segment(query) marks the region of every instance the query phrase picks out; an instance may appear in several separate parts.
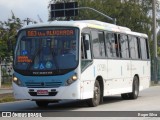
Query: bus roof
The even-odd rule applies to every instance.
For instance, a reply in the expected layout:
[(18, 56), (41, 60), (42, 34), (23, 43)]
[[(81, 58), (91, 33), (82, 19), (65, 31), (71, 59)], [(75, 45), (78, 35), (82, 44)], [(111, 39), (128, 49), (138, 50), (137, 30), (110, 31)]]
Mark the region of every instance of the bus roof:
[(59, 26), (75, 27), (77, 27), (81, 29), (85, 28), (86, 27), (98, 29), (104, 30), (112, 32), (124, 33), (137, 36), (142, 37), (148, 38), (149, 37), (145, 34), (131, 31), (132, 30), (126, 27), (119, 26), (114, 24), (107, 23), (95, 20), (82, 20), (78, 21), (54, 21), (43, 23), (31, 25), (26, 26), (21, 29), (33, 28), (44, 27)]

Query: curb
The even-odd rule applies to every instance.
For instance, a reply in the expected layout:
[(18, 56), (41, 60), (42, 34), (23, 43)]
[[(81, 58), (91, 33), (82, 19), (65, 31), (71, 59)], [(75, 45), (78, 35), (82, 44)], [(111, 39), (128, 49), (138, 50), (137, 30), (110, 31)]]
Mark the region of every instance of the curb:
[(8, 94), (12, 93), (11, 94), (13, 93), (13, 89), (4, 89), (0, 88), (0, 95)]
[(0, 88), (0, 90), (14, 90), (11, 88)]

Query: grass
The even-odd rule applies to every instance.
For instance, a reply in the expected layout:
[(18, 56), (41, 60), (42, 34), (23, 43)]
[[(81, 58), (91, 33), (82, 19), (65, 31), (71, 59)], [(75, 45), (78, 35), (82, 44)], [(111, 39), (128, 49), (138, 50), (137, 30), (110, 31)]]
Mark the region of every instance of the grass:
[(7, 83), (3, 83), (1, 84), (1, 88), (9, 88), (7, 89), (12, 88), (12, 83), (10, 82), (5, 82)]
[(5, 93), (7, 94), (3, 94), (1, 95), (0, 93), (0, 103), (9, 102), (17, 101), (14, 99), (14, 98), (12, 93)]
[(153, 81), (152, 80), (150, 86), (160, 86), (160, 83), (156, 83)]
[[(9, 102), (11, 102), (16, 101), (13, 96), (13, 93), (7, 93), (3, 94), (0, 94), (0, 103)], [(1, 88), (10, 89), (12, 88), (12, 83), (10, 82), (5, 82), (7, 83), (2, 83), (1, 86)]]

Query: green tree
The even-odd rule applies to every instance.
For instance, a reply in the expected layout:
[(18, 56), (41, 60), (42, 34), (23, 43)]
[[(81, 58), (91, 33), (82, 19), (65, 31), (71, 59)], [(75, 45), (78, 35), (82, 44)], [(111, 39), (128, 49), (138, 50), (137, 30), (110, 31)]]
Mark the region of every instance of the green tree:
[[(147, 7), (145, 3), (141, 4), (135, 0), (135, 3), (134, 0), (128, 0), (121, 2), (121, 0), (92, 0), (88, 1), (82, 0), (78, 0), (80, 6), (87, 6), (92, 7), (112, 17), (113, 18), (117, 18), (117, 25), (124, 26), (128, 27), (134, 31), (141, 32), (143, 32), (149, 35), (150, 38), (151, 34), (151, 28), (150, 30), (151, 24), (151, 17), (148, 16), (150, 9), (148, 4), (148, 9), (146, 9)], [(92, 19), (96, 18), (98, 20), (106, 22), (112, 22), (101, 16), (97, 15), (97, 18), (95, 13), (89, 13), (90, 15), (87, 14), (88, 11), (84, 12), (83, 10), (83, 13), (79, 15), (81, 16), (82, 14), (84, 17), (85, 18), (90, 17), (87, 19), (91, 19), (91, 17), (93, 17)], [(143, 0), (142, 2), (144, 2)]]
[[(77, 1), (79, 5), (79, 7), (90, 7), (96, 9), (101, 12), (113, 18), (117, 18), (117, 25), (124, 26), (129, 28), (133, 31), (144, 33), (148, 35), (151, 46), (151, 55), (153, 54), (152, 49), (153, 51), (152, 38), (152, 20), (151, 16), (152, 12), (152, 0), (75, 0), (73, 1)], [(80, 10), (79, 12), (79, 16), (78, 16), (72, 19), (78, 19), (98, 20), (106, 22), (113, 23), (113, 21), (109, 20), (102, 16), (93, 12), (94, 11), (88, 10)], [(66, 2), (66, 0), (51, 0), (52, 2), (54, 1), (54, 3), (61, 2)], [(157, 11), (159, 8), (159, 4), (158, 0), (157, 1)], [(160, 54), (160, 48), (158, 48), (158, 54)]]
[[(150, 30), (151, 24), (151, 17), (148, 15), (151, 9), (151, 0), (144, 0), (146, 1), (140, 0), (123, 0), (123, 3), (122, 0), (74, 0), (78, 2), (80, 8), (81, 7), (91, 7), (113, 18), (117, 18), (117, 24), (123, 26), (129, 27), (130, 28), (134, 31), (141, 32), (143, 32), (149, 35), (150, 38), (151, 34)], [(86, 19), (99, 20), (101, 21), (113, 23), (113, 21), (111, 21), (104, 17), (90, 10), (83, 9), (85, 10), (79, 10), (79, 16), (74, 19)], [(70, 0), (51, 0), (50, 3), (65, 2), (72, 1)]]
[(16, 17), (15, 16), (12, 11), (12, 17), (8, 19), (9, 20), (2, 22), (1, 20), (0, 23), (0, 60), (3, 61), (7, 58), (10, 58), (12, 55), (13, 45), (14, 45), (16, 41), (15, 37), (17, 33), (18, 30), (22, 27), (22, 23), (20, 19)]

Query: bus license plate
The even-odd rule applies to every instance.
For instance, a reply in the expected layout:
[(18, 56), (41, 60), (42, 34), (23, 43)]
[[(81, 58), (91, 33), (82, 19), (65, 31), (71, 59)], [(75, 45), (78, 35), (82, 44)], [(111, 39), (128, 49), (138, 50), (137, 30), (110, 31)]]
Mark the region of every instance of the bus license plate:
[(48, 90), (37, 90), (37, 95), (48, 95), (48, 93), (49, 95)]

